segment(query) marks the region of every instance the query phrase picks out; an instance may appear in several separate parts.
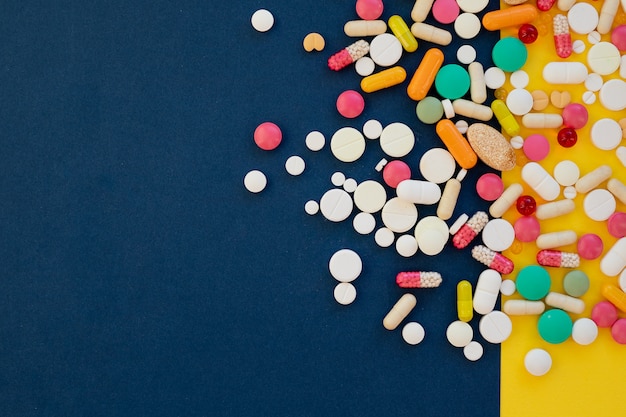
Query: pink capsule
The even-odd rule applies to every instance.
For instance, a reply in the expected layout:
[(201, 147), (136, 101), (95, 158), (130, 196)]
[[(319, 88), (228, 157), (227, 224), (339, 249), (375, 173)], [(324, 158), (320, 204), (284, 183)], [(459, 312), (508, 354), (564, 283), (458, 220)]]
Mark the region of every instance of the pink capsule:
[(397, 274), (396, 279), (397, 285), (402, 288), (432, 288), (439, 287), (442, 281), (441, 273), (435, 272), (417, 271), (419, 272), (401, 272)]
[(559, 267), (568, 268), (575, 268), (579, 267), (580, 263), (580, 258), (578, 254), (574, 253), (558, 251), (559, 250), (542, 250), (537, 253), (536, 259), (538, 263), (543, 266)]
[(453, 245), (458, 249), (462, 249), (468, 246), (471, 242), (482, 230), (488, 222), (488, 217), (485, 212), (479, 211), (474, 214), (454, 235), (453, 240)]
[(556, 2), (556, 0), (537, 0), (537, 8), (542, 11), (547, 11), (551, 9)]
[(495, 270), (501, 274), (510, 274), (514, 269), (514, 263), (509, 258), (482, 245), (477, 245), (472, 250), (472, 257), (476, 260), (489, 267), (490, 268)]
[(355, 62), (360, 58), (366, 55), (369, 51), (369, 43), (364, 40), (359, 40), (331, 56), (328, 60), (328, 64), (329, 68), (335, 71), (338, 71), (346, 67)]
[(566, 58), (570, 56), (573, 50), (571, 37), (568, 24), (567, 17), (561, 14), (556, 14), (553, 19), (554, 41), (557, 55), (562, 58)]

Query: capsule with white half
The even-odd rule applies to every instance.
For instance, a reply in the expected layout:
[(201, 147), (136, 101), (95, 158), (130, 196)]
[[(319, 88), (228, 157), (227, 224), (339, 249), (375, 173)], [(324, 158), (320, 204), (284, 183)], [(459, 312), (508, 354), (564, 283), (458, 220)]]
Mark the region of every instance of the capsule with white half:
[(491, 269), (487, 269), (480, 274), (476, 286), (473, 298), (473, 306), (475, 311), (480, 314), (484, 315), (494, 310), (500, 291), (500, 287), (502, 282), (502, 276), (496, 271)]
[(536, 244), (539, 249), (549, 249), (567, 245), (572, 244), (576, 242), (578, 238), (576, 232), (571, 230), (567, 230), (563, 231), (553, 232), (541, 234), (536, 238)]
[(554, 292), (550, 292), (545, 299), (545, 303), (550, 306), (562, 309), (562, 310), (576, 314), (580, 314), (584, 311), (585, 307), (584, 301), (578, 298), (572, 297), (568, 295)]
[(577, 62), (549, 62), (543, 69), (542, 74), (545, 81), (551, 84), (583, 84), (589, 74), (587, 68), (583, 63)]
[(558, 128), (562, 126), (563, 122), (562, 116), (560, 114), (552, 113), (526, 113), (522, 118), (522, 124), (527, 128), (539, 129), (546, 128)]
[(398, 197), (404, 200), (417, 204), (431, 205), (437, 203), (441, 197), (441, 188), (436, 184), (428, 181), (416, 180), (404, 180), (397, 185), (396, 192)]
[(503, 306), (503, 310), (506, 314), (511, 315), (539, 315), (543, 313), (545, 309), (545, 304), (541, 301), (519, 300), (507, 300)]

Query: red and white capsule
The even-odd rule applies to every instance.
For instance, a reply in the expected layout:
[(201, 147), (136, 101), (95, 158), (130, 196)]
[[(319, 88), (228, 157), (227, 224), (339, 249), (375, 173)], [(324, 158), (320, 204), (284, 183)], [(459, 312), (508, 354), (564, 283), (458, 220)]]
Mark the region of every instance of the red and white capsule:
[(397, 274), (396, 281), (397, 285), (402, 288), (434, 288), (439, 287), (442, 281), (441, 274), (437, 272), (423, 271), (418, 271), (414, 272), (401, 272)]
[(572, 45), (572, 41), (569, 29), (569, 24), (566, 16), (561, 14), (556, 14), (553, 19), (554, 41), (557, 55), (562, 58), (568, 58), (572, 53), (573, 49)]
[(346, 67), (355, 62), (360, 58), (366, 55), (369, 51), (369, 43), (364, 40), (359, 40), (331, 56), (328, 60), (328, 66), (331, 70), (338, 71)]
[(514, 264), (512, 260), (501, 254), (490, 249), (483, 245), (477, 245), (472, 250), (472, 257), (476, 260), (489, 267), (490, 268), (495, 270), (501, 274), (510, 274), (514, 269)]
[(575, 268), (579, 267), (580, 263), (580, 256), (576, 253), (565, 252), (554, 250), (542, 250), (537, 253), (536, 259), (539, 265), (546, 266), (556, 267), (571, 268)]
[(454, 235), (452, 240), (454, 246), (458, 249), (462, 249), (468, 246), (471, 242), (482, 230), (489, 221), (488, 216), (485, 212), (479, 211), (474, 214)]

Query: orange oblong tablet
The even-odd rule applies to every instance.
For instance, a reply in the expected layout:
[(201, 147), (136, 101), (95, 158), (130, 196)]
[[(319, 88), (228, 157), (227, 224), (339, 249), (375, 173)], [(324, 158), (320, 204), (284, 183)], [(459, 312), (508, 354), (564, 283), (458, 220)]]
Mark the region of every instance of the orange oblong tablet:
[(506, 27), (515, 26), (530, 22), (536, 18), (538, 14), (538, 9), (530, 4), (524, 4), (503, 9), (492, 11), (485, 14), (482, 19), (482, 23), (485, 28), (490, 31), (499, 30)]
[(406, 72), (404, 68), (400, 66), (395, 66), (363, 78), (360, 84), (362, 91), (368, 93), (373, 92), (393, 86), (402, 83), (406, 78)]
[(431, 48), (426, 52), (414, 74), (407, 88), (407, 93), (410, 98), (416, 101), (422, 100), (428, 93), (435, 79), (437, 73), (441, 67), (444, 60), (444, 54), (439, 48)]
[(436, 132), (456, 161), (463, 169), (469, 169), (475, 166), (478, 159), (476, 154), (464, 136), (462, 135), (453, 122), (448, 119), (441, 119), (436, 126)]

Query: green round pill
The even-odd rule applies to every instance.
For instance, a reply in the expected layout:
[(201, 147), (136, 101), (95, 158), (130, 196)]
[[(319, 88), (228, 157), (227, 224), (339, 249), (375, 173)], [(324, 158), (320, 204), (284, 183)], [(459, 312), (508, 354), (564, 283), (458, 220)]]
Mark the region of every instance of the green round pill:
[(572, 320), (565, 311), (558, 309), (551, 309), (544, 312), (540, 317), (538, 323), (538, 330), (541, 337), (548, 343), (557, 344), (564, 342), (569, 338), (572, 332), (573, 324)]
[(422, 122), (426, 124), (433, 124), (438, 122), (442, 118), (444, 111), (443, 106), (440, 100), (436, 98), (431, 96), (427, 96), (418, 103), (416, 107), (416, 112), (418, 119)]
[(501, 39), (497, 42), (492, 50), (492, 58), (495, 65), (504, 71), (509, 72), (513, 72), (519, 70), (526, 62), (528, 54), (526, 46), (518, 38), (512, 37), (506, 37)]
[(590, 283), (588, 276), (582, 271), (578, 270), (574, 270), (567, 273), (564, 278), (563, 284), (565, 292), (569, 295), (573, 297), (580, 297), (584, 295), (589, 289)]
[(545, 268), (537, 265), (531, 265), (523, 268), (518, 274), (516, 280), (516, 288), (521, 295), (528, 300), (534, 301), (539, 300), (547, 295), (550, 289), (551, 281), (549, 274)]
[(442, 97), (453, 100), (462, 97), (469, 91), (470, 85), (470, 78), (466, 69), (456, 64), (449, 64), (440, 68), (435, 78), (435, 87), (437, 91)]

